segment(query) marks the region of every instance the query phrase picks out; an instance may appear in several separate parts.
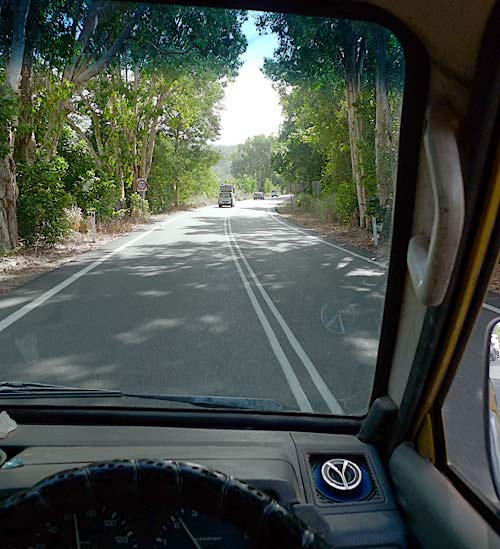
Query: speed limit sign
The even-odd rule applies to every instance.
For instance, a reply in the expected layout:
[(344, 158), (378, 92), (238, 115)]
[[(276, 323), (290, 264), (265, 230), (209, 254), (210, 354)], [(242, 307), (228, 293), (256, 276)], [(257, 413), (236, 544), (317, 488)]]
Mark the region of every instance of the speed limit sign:
[(147, 180), (144, 178), (139, 178), (137, 181), (137, 190), (140, 192), (145, 192), (147, 189)]

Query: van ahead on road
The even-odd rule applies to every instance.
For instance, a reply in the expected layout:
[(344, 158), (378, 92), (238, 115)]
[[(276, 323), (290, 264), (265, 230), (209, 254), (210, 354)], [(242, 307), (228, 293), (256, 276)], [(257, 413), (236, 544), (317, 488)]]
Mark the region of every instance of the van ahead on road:
[(219, 207), (227, 206), (234, 207), (235, 203), (235, 192), (234, 185), (224, 184), (220, 186), (219, 192), (218, 203)]

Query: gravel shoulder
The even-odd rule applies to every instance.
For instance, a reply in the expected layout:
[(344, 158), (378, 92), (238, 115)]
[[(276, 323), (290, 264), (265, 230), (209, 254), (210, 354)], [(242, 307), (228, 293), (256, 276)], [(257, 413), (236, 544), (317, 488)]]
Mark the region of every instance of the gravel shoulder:
[(62, 265), (71, 261), (81, 254), (97, 249), (111, 241), (124, 236), (135, 230), (161, 220), (174, 212), (150, 216), (145, 222), (139, 221), (126, 223), (114, 228), (108, 227), (106, 231), (98, 232), (94, 242), (90, 232), (85, 233), (75, 232), (60, 242), (50, 247), (28, 247), (22, 246), (0, 256), (0, 295), (4, 295), (43, 274), (54, 270)]
[(381, 242), (377, 248), (374, 244), (371, 234), (365, 230), (358, 227), (346, 226), (330, 223), (323, 223), (318, 217), (311, 213), (302, 211), (295, 209), (291, 209), (289, 205), (277, 207), (277, 211), (282, 217), (287, 218), (301, 226), (315, 231), (333, 241), (337, 244), (347, 245), (353, 248), (365, 251), (381, 259), (388, 259), (389, 251), (389, 246)]

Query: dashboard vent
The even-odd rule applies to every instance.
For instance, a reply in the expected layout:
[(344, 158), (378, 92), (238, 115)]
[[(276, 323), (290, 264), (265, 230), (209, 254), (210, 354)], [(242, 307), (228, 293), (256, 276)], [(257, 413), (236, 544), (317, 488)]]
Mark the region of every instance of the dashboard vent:
[(378, 488), (373, 471), (367, 459), (362, 455), (347, 455), (313, 454), (308, 457), (314, 483), (316, 497), (319, 503), (333, 505), (354, 503), (383, 502), (383, 497)]

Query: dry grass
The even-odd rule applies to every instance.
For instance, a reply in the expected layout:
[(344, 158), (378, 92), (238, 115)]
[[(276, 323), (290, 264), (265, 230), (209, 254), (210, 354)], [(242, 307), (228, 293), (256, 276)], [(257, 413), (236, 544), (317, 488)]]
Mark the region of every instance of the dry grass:
[(121, 217), (98, 223), (96, 241), (92, 241), (90, 218), (82, 218), (79, 224), (79, 231), (73, 231), (71, 235), (55, 245), (48, 247), (31, 247), (21, 246), (15, 250), (0, 255), (0, 295), (5, 294), (39, 276), (75, 259), (79, 255), (94, 250), (111, 241), (132, 231), (164, 219), (168, 215), (180, 211), (188, 211), (205, 204), (201, 203), (194, 205), (183, 205), (171, 208), (165, 213), (151, 215), (144, 219), (140, 217)]
[(90, 221), (86, 219), (82, 220), (79, 227), (81, 232), (74, 231), (71, 235), (55, 245), (48, 247), (30, 247), (22, 246), (10, 252), (0, 255), (0, 294), (5, 294), (39, 276), (75, 259), (79, 255), (94, 250), (113, 240), (145, 225), (151, 224), (164, 218), (165, 214), (151, 216), (144, 220), (136, 218), (117, 218), (104, 223), (99, 223), (95, 242), (93, 242), (90, 230)]
[(80, 254), (96, 249), (113, 239), (107, 234), (98, 234), (96, 242), (92, 242), (91, 235), (76, 232), (61, 242), (53, 246), (43, 248), (21, 246), (15, 250), (0, 257), (0, 294), (4, 294), (46, 272), (53, 270), (61, 265), (70, 261)]
[(377, 247), (375, 247), (370, 233), (358, 227), (346, 226), (322, 220), (319, 215), (311, 212), (304, 212), (299, 209), (292, 209), (287, 205), (278, 208), (278, 212), (284, 217), (288, 217), (297, 223), (307, 228), (313, 229), (319, 233), (331, 239), (340, 244), (344, 244), (375, 254), (379, 257), (384, 257), (388, 252), (387, 247), (382, 243)]

